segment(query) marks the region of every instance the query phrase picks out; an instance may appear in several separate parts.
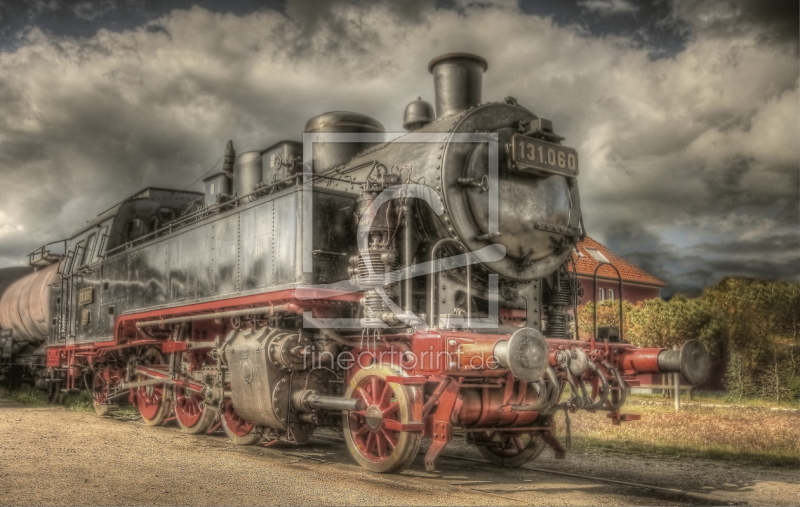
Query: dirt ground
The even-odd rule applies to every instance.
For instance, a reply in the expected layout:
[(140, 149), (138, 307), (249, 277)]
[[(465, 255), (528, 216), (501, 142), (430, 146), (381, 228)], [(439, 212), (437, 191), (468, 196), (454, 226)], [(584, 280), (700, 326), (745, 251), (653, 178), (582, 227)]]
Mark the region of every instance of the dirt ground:
[[(343, 444), (332, 438), (316, 439), (306, 446), (238, 447), (221, 435), (195, 436), (182, 434), (177, 427), (148, 427), (138, 421), (119, 421), (57, 407), (31, 408), (0, 400), (0, 505), (494, 505), (672, 505), (705, 504), (695, 499), (681, 499), (646, 490), (550, 474), (528, 469), (501, 469), (487, 464), (441, 457), (437, 473), (426, 473), (420, 456), (403, 474), (383, 475), (370, 473), (355, 465)], [(800, 505), (800, 474), (795, 470), (697, 460), (653, 459), (605, 452), (572, 454), (565, 460), (554, 460), (548, 450), (529, 466), (686, 490), (713, 495), (720, 502), (778, 505)], [(480, 457), (474, 449), (457, 443), (445, 453), (472, 458)]]

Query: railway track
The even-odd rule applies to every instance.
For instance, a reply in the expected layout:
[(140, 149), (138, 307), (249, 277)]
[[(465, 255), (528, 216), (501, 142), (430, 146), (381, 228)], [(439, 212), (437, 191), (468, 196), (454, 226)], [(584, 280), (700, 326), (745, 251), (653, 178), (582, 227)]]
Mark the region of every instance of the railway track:
[[(689, 502), (695, 505), (699, 504), (708, 505), (738, 505), (755, 506), (762, 505), (744, 501), (734, 502), (727, 498), (680, 489), (606, 478), (592, 475), (580, 474), (527, 465), (522, 465), (519, 469), (585, 481), (598, 482), (641, 491), (652, 497)], [(496, 468), (492, 464), (480, 459), (448, 453), (444, 453), (439, 456), (447, 460), (475, 463), (487, 468)], [(287, 456), (310, 460), (322, 463), (335, 461), (322, 459), (311, 454), (304, 452), (302, 447), (298, 447), (296, 452), (272, 449)], [(461, 485), (483, 495), (501, 498), (505, 501), (527, 505), (528, 502), (514, 498), (507, 494), (497, 494), (473, 487)], [(321, 440), (344, 445), (345, 441), (340, 438), (324, 435), (315, 435), (311, 440)], [(238, 447), (238, 449), (249, 454), (255, 451), (260, 452), (264, 449), (270, 449), (270, 445), (259, 445), (250, 447)], [(410, 477), (427, 476), (432, 474), (423, 473), (410, 475)], [(338, 464), (355, 468), (361, 468), (356, 465), (345, 463)], [(125, 419), (124, 422), (141, 422), (134, 419)], [(418, 453), (419, 457), (425, 455), (425, 448)], [(436, 471), (433, 475), (442, 472)]]
[[(732, 502), (728, 499), (719, 496), (700, 493), (679, 489), (605, 478), (589, 475), (566, 472), (526, 465), (519, 468), (547, 474), (568, 477), (576, 479), (612, 484), (623, 487), (637, 489), (654, 493), (660, 498), (668, 498), (676, 500), (683, 500), (712, 505), (740, 505), (753, 506), (762, 505), (745, 502)], [(484, 460), (447, 453), (442, 453), (441, 458), (475, 463), (489, 467), (493, 466)], [(344, 440), (325, 436), (314, 437), (344, 444)], [(424, 455), (424, 448), (419, 454)]]
[[(91, 413), (67, 412), (57, 406), (38, 409), (5, 407), (6, 418), (0, 421), (0, 433), (20, 435), (7, 443), (6, 469), (22, 473), (0, 476), (0, 492), (13, 493), (19, 504), (57, 502), (92, 503), (130, 503), (134, 497), (145, 503), (171, 504), (175, 487), (183, 488), (187, 473), (198, 479), (194, 490), (180, 489), (184, 503), (211, 504), (228, 501), (233, 504), (280, 503), (282, 498), (304, 503), (327, 498), (333, 503), (362, 504), (381, 503), (432, 504), (517, 504), (676, 505), (791, 505), (792, 480), (785, 475), (754, 471), (753, 481), (737, 487), (707, 480), (685, 482), (677, 468), (674, 482), (694, 491), (669, 487), (649, 474), (631, 474), (623, 468), (608, 478), (605, 466), (609, 460), (601, 456), (588, 456), (597, 461), (587, 470), (580, 463), (558, 462), (549, 457), (519, 468), (499, 468), (482, 461), (475, 450), (458, 437), (442, 458), (435, 473), (424, 472), (421, 456), (401, 474), (373, 474), (354, 464), (342, 440), (330, 431), (316, 437), (302, 448), (281, 443), (271, 446), (236, 446), (221, 434), (189, 436), (175, 426), (146, 427), (140, 420), (97, 418)], [(132, 486), (121, 489), (108, 485), (107, 470), (118, 470), (117, 480)], [(88, 464), (64, 472), (61, 468), (66, 451), (74, 462)], [(88, 434), (105, 436), (91, 450), (84, 445)], [(266, 478), (282, 486), (280, 491), (263, 487)], [(700, 462), (689, 469), (716, 475)], [(712, 486), (722, 494), (698, 493), (699, 488)], [(673, 477), (671, 468), (662, 468), (662, 476)], [(782, 491), (767, 481), (786, 483)], [(129, 497), (128, 490), (150, 495)], [(152, 489), (154, 484), (164, 484), (164, 491)], [(739, 501), (736, 491), (750, 502)], [(221, 477), (208, 470), (221, 470)], [(727, 481), (739, 482), (732, 475)]]
[[(718, 496), (694, 492), (673, 488), (668, 488), (657, 486), (605, 478), (594, 476), (579, 474), (523, 465), (521, 468), (538, 472), (543, 473), (612, 484), (625, 487), (640, 489), (647, 491), (651, 491), (661, 496), (679, 500), (688, 500), (706, 503), (713, 505), (745, 505), (749, 506), (760, 505), (747, 502), (739, 502), (733, 503), (729, 500)], [(466, 457), (447, 454), (442, 454), (443, 458), (486, 464), (482, 460)]]
[[(589, 481), (603, 483), (641, 491), (648, 496), (706, 505), (739, 505), (756, 507), (762, 505), (748, 502), (731, 502), (728, 498), (679, 489), (612, 479), (590, 475), (573, 473), (526, 465), (518, 468), (546, 474), (567, 477), (583, 481)], [(460, 486), (471, 489), (483, 495), (501, 498), (505, 501), (528, 505), (528, 502), (514, 498), (508, 494), (499, 494), (485, 491), (476, 487), (481, 482), (489, 483), (492, 481), (473, 481), (466, 483), (474, 485), (457, 484)], [(439, 456), (444, 459), (473, 463), (489, 468), (494, 466), (484, 460), (450, 453), (444, 453)], [(289, 452), (273, 449), (288, 456), (320, 462), (339, 462), (319, 458), (311, 454), (302, 452), (303, 447), (298, 447), (298, 452)], [(346, 445), (343, 439), (330, 436), (315, 435), (312, 440), (322, 440), (332, 442), (337, 444)], [(258, 446), (239, 448), (245, 451), (266, 448), (270, 446)], [(357, 465), (346, 463), (338, 463), (345, 466), (361, 469)], [(423, 456), (426, 449), (421, 449), (417, 455)], [(427, 476), (432, 475), (424, 473), (418, 475)], [(433, 475), (442, 472), (436, 471)], [(419, 476), (415, 474), (410, 477)]]

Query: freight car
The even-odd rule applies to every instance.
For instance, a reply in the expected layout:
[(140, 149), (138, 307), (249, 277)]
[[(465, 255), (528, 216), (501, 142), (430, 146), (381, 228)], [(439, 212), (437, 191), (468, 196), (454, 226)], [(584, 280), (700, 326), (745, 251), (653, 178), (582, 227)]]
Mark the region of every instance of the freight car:
[(0, 300), (0, 325), (32, 344), (46, 340), (45, 382), (53, 395), (88, 387), (98, 414), (106, 414), (125, 398), (136, 406), (146, 424), (158, 426), (173, 419), (188, 433), (207, 433), (221, 427), (235, 443), (245, 445), (267, 440), (306, 443), (318, 427), (339, 429), (357, 463), (374, 472), (394, 472), (409, 466), (424, 438), (432, 439), (424, 458), (429, 471), (455, 432), (464, 433), (488, 461), (503, 466), (520, 466), (550, 446), (560, 458), (566, 453), (554, 430), (553, 415), (557, 410), (605, 410), (614, 424), (636, 418), (621, 412), (632, 375), (645, 372), (681, 372), (689, 382), (700, 382), (708, 369), (708, 354), (695, 340), (679, 350), (637, 349), (621, 340), (576, 340), (575, 320), (578, 286), (572, 266), (573, 247), (584, 235), (578, 187), (578, 154), (554, 130), (551, 122), (531, 113), (514, 99), (481, 103), (482, 76), (489, 66), (482, 57), (452, 53), (431, 60), (436, 108), (419, 99), (406, 106), (403, 135), (389, 135), (378, 120), (352, 112), (329, 112), (309, 120), (301, 142), (287, 141), (236, 156), (232, 142), (225, 148), (223, 171), (205, 180), (205, 193), (147, 188), (106, 211), (69, 236), (62, 257), (43, 247), (30, 256), (38, 271), (13, 285)]

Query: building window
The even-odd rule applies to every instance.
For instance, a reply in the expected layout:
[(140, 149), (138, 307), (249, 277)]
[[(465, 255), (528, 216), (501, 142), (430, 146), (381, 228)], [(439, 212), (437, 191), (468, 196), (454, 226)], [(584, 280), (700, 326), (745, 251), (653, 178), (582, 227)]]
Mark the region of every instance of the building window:
[(608, 296), (609, 300), (614, 301), (614, 291), (613, 289), (609, 289), (608, 292)]
[(599, 291), (598, 301), (604, 301), (605, 299), (605, 290), (602, 288), (600, 288)]
[(589, 248), (585, 248), (586, 252), (590, 254), (596, 261), (602, 264), (611, 264), (611, 262), (607, 259), (603, 253), (596, 249)]

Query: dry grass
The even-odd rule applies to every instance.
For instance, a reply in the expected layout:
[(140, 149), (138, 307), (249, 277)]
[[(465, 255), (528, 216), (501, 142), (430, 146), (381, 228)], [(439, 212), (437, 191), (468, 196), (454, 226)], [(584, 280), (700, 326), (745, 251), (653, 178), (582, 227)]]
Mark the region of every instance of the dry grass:
[[(800, 409), (800, 401), (796, 400), (783, 400), (779, 402), (758, 397), (738, 399), (724, 392), (717, 392), (699, 391), (694, 393), (692, 401), (688, 400), (686, 393), (681, 393), (681, 403), (702, 403), (761, 408), (783, 408)], [(638, 393), (629, 395), (629, 400), (640, 400), (663, 401), (668, 403), (672, 402), (673, 397), (665, 397), (661, 394), (640, 394)]]
[[(626, 412), (641, 414), (643, 418), (638, 421), (624, 422), (619, 426), (613, 426), (604, 411), (592, 414), (582, 411), (572, 416), (573, 449), (613, 449), (618, 451), (679, 456), (691, 456), (714, 459), (746, 460), (763, 464), (787, 466), (800, 466), (800, 416), (792, 413), (778, 413), (767, 410), (745, 410), (705, 408), (688, 406), (676, 413), (671, 406), (625, 405)], [(558, 418), (563, 435), (563, 412)]]

